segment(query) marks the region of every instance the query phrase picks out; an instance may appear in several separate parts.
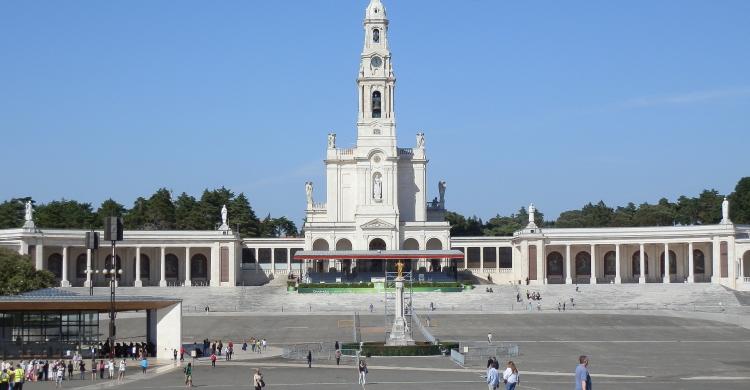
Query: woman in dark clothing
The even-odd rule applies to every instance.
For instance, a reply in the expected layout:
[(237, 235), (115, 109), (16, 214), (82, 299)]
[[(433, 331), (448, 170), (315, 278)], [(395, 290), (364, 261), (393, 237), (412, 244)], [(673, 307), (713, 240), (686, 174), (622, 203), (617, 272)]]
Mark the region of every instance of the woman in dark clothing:
[(104, 379), (105, 364), (104, 363), (101, 359), (98, 365), (99, 373), (99, 377), (100, 379)]
[(310, 350), (309, 350), (307, 355), (307, 359), (308, 367), (311, 368), (312, 356), (312, 354)]

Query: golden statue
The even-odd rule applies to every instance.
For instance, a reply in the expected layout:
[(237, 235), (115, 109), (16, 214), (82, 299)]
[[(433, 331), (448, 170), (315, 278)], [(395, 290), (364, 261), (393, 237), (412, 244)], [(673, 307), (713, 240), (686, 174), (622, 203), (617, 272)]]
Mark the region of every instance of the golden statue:
[(396, 269), (398, 273), (398, 277), (401, 278), (402, 278), (403, 274), (404, 266), (403, 262), (400, 260), (399, 260), (396, 266)]

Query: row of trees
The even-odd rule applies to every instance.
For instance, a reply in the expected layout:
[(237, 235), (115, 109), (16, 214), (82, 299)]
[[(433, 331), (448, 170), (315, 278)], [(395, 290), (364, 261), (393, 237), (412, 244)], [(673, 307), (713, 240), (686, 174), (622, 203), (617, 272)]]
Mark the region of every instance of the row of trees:
[[(556, 220), (544, 220), (543, 214), (537, 209), (534, 220), (538, 226), (568, 228), (599, 227), (627, 227), (715, 224), (721, 221), (721, 204), (724, 198), (714, 189), (702, 191), (697, 197), (680, 196), (675, 203), (663, 198), (655, 204), (644, 203), (639, 205), (632, 203), (614, 208), (607, 205), (602, 201), (586, 204), (580, 209), (564, 211)], [(451, 235), (456, 236), (508, 236), (525, 227), (528, 222), (528, 211), (522, 207), (518, 212), (505, 217), (498, 215), (485, 222), (475, 216), (468, 218), (454, 212), (448, 212), (446, 218), (451, 223)], [(734, 191), (728, 196), (730, 203), (730, 219), (737, 224), (750, 224), (750, 176), (739, 180)]]
[[(111, 216), (123, 216), (126, 229), (137, 230), (212, 230), (217, 228), (221, 221), (221, 207), (226, 204), (228, 211), (228, 223), (232, 229), (237, 229), (243, 237), (268, 237), (297, 236), (298, 232), (296, 225), (286, 217), (272, 218), (269, 214), (262, 220), (257, 217), (244, 193), (235, 194), (224, 187), (212, 190), (204, 190), (199, 200), (183, 192), (175, 200), (169, 190), (162, 188), (147, 198), (141, 197), (137, 198), (129, 209), (111, 199), (106, 199), (95, 211), (91, 204), (65, 199), (44, 204), (35, 204), (34, 221), (39, 228), (102, 228), (104, 217)], [(24, 202), (34, 200), (30, 198), (17, 198), (0, 203), (0, 229), (22, 227), (24, 216)]]

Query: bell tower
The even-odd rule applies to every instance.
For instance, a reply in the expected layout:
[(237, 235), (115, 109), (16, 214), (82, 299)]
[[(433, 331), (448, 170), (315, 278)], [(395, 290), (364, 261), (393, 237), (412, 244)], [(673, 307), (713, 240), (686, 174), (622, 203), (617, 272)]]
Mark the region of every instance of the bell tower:
[(396, 143), (394, 107), (394, 93), (395, 81), (388, 41), (388, 21), (385, 8), (380, 0), (371, 0), (367, 8), (364, 23), (364, 45), (361, 55), (360, 69), (357, 81), (357, 90), (359, 103), (357, 127), (358, 129), (357, 146), (366, 148), (371, 147), (390, 149), (395, 153)]

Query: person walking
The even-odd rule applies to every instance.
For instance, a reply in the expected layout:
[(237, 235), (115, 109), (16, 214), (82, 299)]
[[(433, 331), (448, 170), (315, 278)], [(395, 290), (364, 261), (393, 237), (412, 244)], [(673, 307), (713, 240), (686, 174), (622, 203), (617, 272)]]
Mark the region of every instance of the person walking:
[(261, 390), (264, 386), (265, 388), (265, 383), (263, 379), (263, 377), (259, 369), (256, 368), (254, 374), (252, 378), (252, 382), (254, 387), (254, 390)]
[(490, 361), (488, 364), (488, 368), (486, 374), (486, 381), (489, 390), (497, 390), (499, 385), (499, 375), (498, 371), (495, 366), (494, 361)]
[(336, 349), (335, 354), (336, 366), (340, 365), (341, 354), (341, 350), (340, 349)]
[(581, 355), (579, 358), (579, 363), (575, 371), (575, 390), (592, 390), (592, 383), (588, 368), (589, 362), (589, 358), (585, 355)]
[(514, 362), (508, 360), (507, 367), (503, 373), (502, 378), (503, 376), (503, 382), (506, 390), (514, 390), (516, 386), (520, 383), (518, 371)]
[(56, 366), (55, 375), (55, 387), (58, 388), (62, 388), (62, 384), (65, 370), (65, 367), (64, 362), (58, 362)]
[[(68, 375), (68, 380), (72, 380), (73, 376), (74, 367), (72, 361), (69, 360), (68, 363), (67, 367)], [(33, 366), (31, 372), (33, 373)]]
[(367, 365), (364, 359), (360, 359), (358, 365), (358, 383), (362, 385), (363, 389), (365, 387), (366, 383), (366, 376), (368, 372)]
[(14, 375), (12, 389), (16, 390), (20, 390), (23, 388), (24, 380), (24, 370), (21, 365), (19, 363), (14, 371)]
[(115, 377), (115, 363), (113, 359), (111, 357), (107, 364), (109, 379), (114, 379)]
[(93, 382), (96, 378), (97, 369), (97, 365), (95, 359), (92, 358), (91, 363), (91, 379)]
[(192, 372), (192, 363), (189, 362), (185, 368), (184, 369), (185, 379), (185, 383), (186, 387), (192, 387), (193, 385)]
[(124, 358), (120, 361), (118, 369), (118, 382), (123, 382), (124, 380), (125, 373), (126, 369), (126, 362)]
[(492, 342), (492, 337), (493, 337), (492, 333), (489, 333), (487, 334), (488, 344), (491, 344)]
[(311, 368), (312, 359), (312, 355), (311, 350), (308, 350), (307, 358), (308, 368)]
[(173, 349), (173, 362), (176, 363), (177, 361), (177, 357), (178, 353), (177, 349)]
[(82, 358), (78, 363), (79, 365), (80, 376), (80, 380), (85, 380), (85, 378), (86, 368), (85, 363)]
[(149, 364), (148, 361), (147, 357), (143, 357), (141, 361), (141, 365), (142, 373), (145, 374), (147, 373), (147, 369)]
[(181, 362), (185, 360), (184, 359), (185, 350), (184, 346), (181, 346), (180, 349), (180, 354), (179, 352)]
[(216, 354), (212, 353), (210, 357), (211, 364), (212, 368), (215, 368), (216, 366), (216, 362), (217, 358)]
[(0, 372), (0, 390), (9, 390), (9, 387), (10, 377), (3, 364), (2, 369)]
[(97, 366), (99, 373), (99, 379), (104, 379), (105, 364), (103, 360), (100, 360), (100, 361)]

